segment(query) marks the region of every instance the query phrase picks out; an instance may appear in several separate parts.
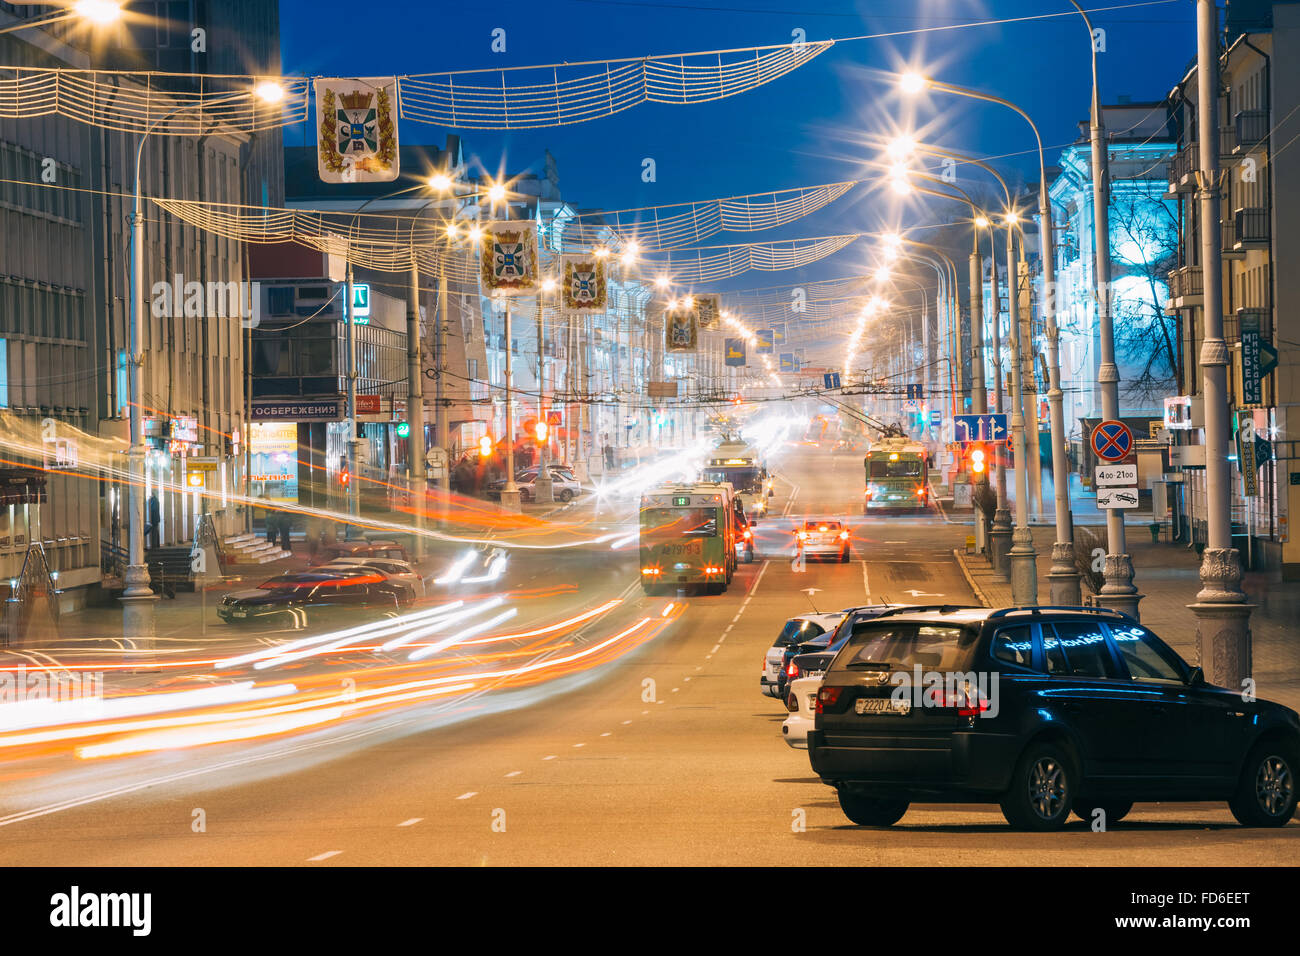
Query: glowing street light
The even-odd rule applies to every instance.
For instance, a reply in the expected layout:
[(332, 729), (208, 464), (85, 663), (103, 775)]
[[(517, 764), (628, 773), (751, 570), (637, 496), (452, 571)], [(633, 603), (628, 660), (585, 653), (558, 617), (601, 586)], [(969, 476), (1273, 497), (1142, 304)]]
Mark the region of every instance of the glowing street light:
[(447, 192), (451, 187), (453, 182), (450, 176), (443, 172), (439, 172), (431, 176), (428, 181), (429, 187), (437, 192), (442, 193)]
[(504, 185), (500, 183), (493, 183), (490, 187), (487, 194), (491, 203), (498, 204), (504, 201), (506, 197), (506, 189)]
[(901, 90), (905, 93), (911, 95), (919, 93), (928, 87), (930, 83), (929, 79), (919, 72), (909, 71), (901, 75), (899, 79), (899, 85)]
[(113, 0), (79, 0), (73, 5), (73, 9), (78, 16), (98, 26), (104, 26), (115, 22), (122, 17), (122, 4)]

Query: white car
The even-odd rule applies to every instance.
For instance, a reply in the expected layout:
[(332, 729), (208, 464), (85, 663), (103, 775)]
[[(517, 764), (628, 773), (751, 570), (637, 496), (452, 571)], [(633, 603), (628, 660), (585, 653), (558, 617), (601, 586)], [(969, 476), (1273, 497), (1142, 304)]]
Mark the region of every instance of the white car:
[(381, 573), (389, 579), (409, 585), (418, 599), (426, 595), (426, 583), (418, 568), (407, 562), (386, 558), (346, 557), (335, 559), (320, 567), (326, 568), (349, 567), (370, 569)]
[(793, 617), (785, 623), (775, 643), (765, 654), (760, 682), (761, 692), (768, 697), (780, 697), (781, 671), (786, 662), (786, 654), (796, 645), (835, 629), (844, 617), (845, 611), (827, 613), (814, 613)]
[(790, 683), (787, 698), (787, 708), (792, 711), (781, 727), (787, 745), (796, 749), (807, 749), (807, 734), (815, 725), (815, 712), (816, 700), (822, 681), (822, 675), (799, 678)]
[(819, 558), (832, 557), (843, 563), (847, 562), (850, 556), (849, 531), (840, 521), (833, 519), (809, 520), (796, 532), (796, 543), (798, 552), (806, 559), (815, 557)]

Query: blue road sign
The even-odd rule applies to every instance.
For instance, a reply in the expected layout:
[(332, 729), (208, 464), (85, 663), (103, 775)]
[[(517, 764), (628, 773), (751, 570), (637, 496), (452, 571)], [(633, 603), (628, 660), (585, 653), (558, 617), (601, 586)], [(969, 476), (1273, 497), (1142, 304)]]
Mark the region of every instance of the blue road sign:
[(1118, 462), (1126, 458), (1133, 449), (1133, 437), (1129, 427), (1120, 421), (1106, 420), (1097, 425), (1091, 433), (1091, 446), (1094, 453), (1098, 458), (1106, 462)]
[(923, 386), (920, 384), (906, 384), (906, 396), (907, 400), (916, 400), (918, 401), (923, 399)]
[(824, 387), (829, 390), (834, 389), (839, 389), (841, 386), (841, 377), (839, 372), (829, 372), (824, 374)]
[(1003, 441), (1008, 435), (1006, 414), (998, 413), (996, 414), (986, 414), (956, 415), (953, 419), (953, 441), (960, 443)]
[(758, 355), (773, 354), (774, 350), (774, 329), (759, 329), (755, 331), (756, 341), (756, 351)]
[(938, 410), (932, 410), (930, 413), (930, 423), (933, 425), (940, 425), (942, 421), (942, 413)]

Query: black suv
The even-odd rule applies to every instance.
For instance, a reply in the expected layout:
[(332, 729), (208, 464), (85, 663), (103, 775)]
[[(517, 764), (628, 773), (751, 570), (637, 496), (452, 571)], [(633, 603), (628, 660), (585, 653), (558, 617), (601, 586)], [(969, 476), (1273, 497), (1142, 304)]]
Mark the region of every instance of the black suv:
[(932, 606), (891, 610), (856, 628), (827, 669), (817, 698), (815, 728), (807, 737), (812, 770), (837, 791), (843, 812), (858, 825), (887, 826), (901, 819), (911, 802), (998, 802), (1009, 823), (1022, 829), (1051, 830), (1062, 827), (1072, 810), (1090, 823), (1099, 808), (1111, 824), (1128, 812), (1134, 801), (1227, 801), (1235, 818), (1245, 826), (1285, 826), (1297, 808), (1296, 772), (1300, 769), (1300, 719), (1294, 710), (1206, 683), (1200, 668), (1190, 666), (1139, 622), (1118, 612), (1088, 608), (1011, 608), (998, 610)]

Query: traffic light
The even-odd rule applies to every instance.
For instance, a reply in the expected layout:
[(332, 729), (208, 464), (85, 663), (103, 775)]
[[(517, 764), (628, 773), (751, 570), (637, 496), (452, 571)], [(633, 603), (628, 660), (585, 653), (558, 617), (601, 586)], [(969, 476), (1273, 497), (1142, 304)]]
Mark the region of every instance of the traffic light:
[(538, 420), (534, 427), (535, 438), (538, 443), (546, 443), (548, 432), (548, 426), (546, 420)]
[(982, 475), (986, 472), (987, 466), (987, 453), (983, 443), (975, 443), (970, 446), (967, 455), (970, 473), (974, 475)]
[(410, 434), (410, 426), (409, 422), (401, 421), (396, 425), (396, 435), (400, 438), (407, 438)]
[(478, 442), (479, 448), (479, 453), (481, 457), (486, 458), (490, 457), (493, 452), (493, 442), (491, 436), (485, 435), (480, 437)]
[(346, 488), (350, 483), (350, 472), (346, 466), (339, 471), (339, 482), (342, 487)]

